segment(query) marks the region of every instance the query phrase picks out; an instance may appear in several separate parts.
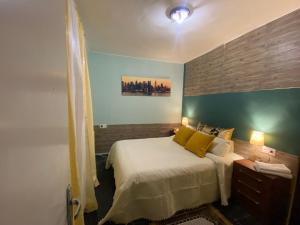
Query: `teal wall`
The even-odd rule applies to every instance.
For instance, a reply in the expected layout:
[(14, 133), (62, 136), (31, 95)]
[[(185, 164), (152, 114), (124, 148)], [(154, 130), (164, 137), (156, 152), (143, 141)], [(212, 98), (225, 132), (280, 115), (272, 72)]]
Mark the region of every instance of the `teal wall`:
[(221, 127), (232, 127), (236, 128), (234, 137), (247, 141), (249, 141), (252, 130), (257, 130), (265, 132), (265, 145), (283, 151), (294, 154), (299, 155), (300, 151), (300, 88), (293, 89), (284, 89), (268, 90), (253, 92), (216, 94), (200, 96), (187, 96), (183, 97), (183, 115), (188, 117), (195, 121), (201, 121), (208, 124)]
[[(133, 124), (156, 123), (178, 123), (181, 117), (183, 88), (183, 72), (184, 68), (183, 64), (176, 64), (143, 59), (105, 54), (99, 53), (89, 52), (88, 57), (93, 101), (94, 119), (95, 124), (103, 123), (110, 124)], [(121, 75), (151, 76), (149, 77), (169, 77), (172, 83), (171, 96), (167, 97), (135, 96), (121, 96)]]

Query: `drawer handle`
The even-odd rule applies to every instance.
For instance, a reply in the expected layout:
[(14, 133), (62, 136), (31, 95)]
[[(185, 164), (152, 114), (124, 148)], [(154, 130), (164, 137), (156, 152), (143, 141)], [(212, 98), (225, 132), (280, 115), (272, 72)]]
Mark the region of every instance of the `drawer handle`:
[(260, 183), (262, 183), (262, 180), (251, 175), (246, 172), (242, 169), (239, 169), (239, 172), (244, 174), (249, 177), (255, 180)]
[(237, 190), (238, 193), (242, 195), (249, 200), (255, 204), (255, 205), (259, 205), (261, 203), (257, 201), (256, 201), (247, 195), (243, 193), (239, 190)]
[(258, 194), (261, 194), (261, 191), (256, 189), (252, 187), (246, 183), (239, 179), (238, 178), (238, 183), (239, 183), (245, 186), (254, 191)]

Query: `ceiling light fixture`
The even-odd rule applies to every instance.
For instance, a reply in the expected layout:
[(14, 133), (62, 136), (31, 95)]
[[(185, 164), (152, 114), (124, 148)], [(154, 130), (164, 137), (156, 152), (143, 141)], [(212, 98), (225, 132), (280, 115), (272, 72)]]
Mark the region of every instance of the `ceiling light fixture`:
[(188, 18), (191, 14), (191, 9), (187, 6), (183, 5), (179, 5), (171, 9), (169, 14), (169, 18), (176, 22), (180, 24), (181, 23)]

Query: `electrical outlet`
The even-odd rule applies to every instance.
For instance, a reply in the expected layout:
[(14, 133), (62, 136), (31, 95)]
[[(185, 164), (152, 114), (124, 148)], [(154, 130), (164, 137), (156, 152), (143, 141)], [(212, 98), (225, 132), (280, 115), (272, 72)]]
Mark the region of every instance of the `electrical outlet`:
[(103, 129), (107, 128), (107, 124), (99, 124), (98, 127), (102, 129)]
[(276, 156), (276, 150), (272, 148), (265, 146), (263, 146), (262, 151), (263, 152), (274, 157)]

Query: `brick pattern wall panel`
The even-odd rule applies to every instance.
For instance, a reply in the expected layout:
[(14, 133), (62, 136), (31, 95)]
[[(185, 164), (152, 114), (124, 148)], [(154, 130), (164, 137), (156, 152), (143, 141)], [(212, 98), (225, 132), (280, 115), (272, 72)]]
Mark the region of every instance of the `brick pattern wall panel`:
[(108, 127), (104, 129), (100, 129), (100, 128), (96, 126), (94, 127), (95, 135), (95, 143), (96, 153), (105, 153), (109, 151), (111, 146), (115, 141), (129, 139), (147, 138), (160, 137), (164, 137), (168, 136), (171, 129), (175, 128), (180, 126), (180, 124), (127, 124), (123, 125), (108, 125)]
[(266, 28), (262, 27), (231, 42), (225, 46), (224, 80), (226, 80), (226, 83), (223, 87), (223, 92), (251, 91), (255, 88), (260, 88), (259, 78), (265, 76), (265, 59), (267, 55), (265, 50), (266, 46), (265, 33), (266, 35)]
[(294, 12), (276, 20), (244, 35), (193, 60), (185, 64), (185, 77), (184, 96), (193, 96), (220, 93), (254, 91), (267, 89), (300, 87), (300, 9)]
[(221, 72), (222, 73), (224, 61), (224, 46), (221, 46), (206, 54), (201, 57), (186, 64), (185, 77), (185, 95), (189, 95), (187, 93), (211, 92), (216, 90), (216, 87), (209, 84), (216, 82), (219, 82)]
[(300, 9), (294, 13), (290, 14), (269, 24), (268, 25), (268, 29), (267, 38), (268, 42), (267, 73), (270, 75), (271, 79), (269, 79), (264, 82), (268, 89), (274, 86), (293, 87), (300, 87)]

